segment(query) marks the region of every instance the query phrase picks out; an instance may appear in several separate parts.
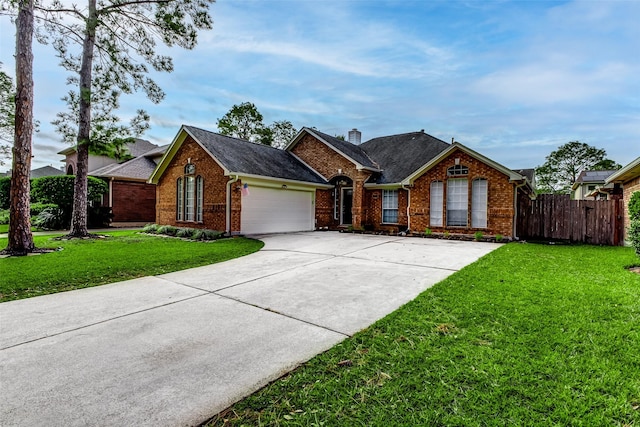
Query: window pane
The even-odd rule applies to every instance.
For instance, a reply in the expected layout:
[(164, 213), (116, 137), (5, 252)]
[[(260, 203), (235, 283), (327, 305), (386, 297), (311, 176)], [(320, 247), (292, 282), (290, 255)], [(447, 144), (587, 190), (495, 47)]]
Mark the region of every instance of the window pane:
[(183, 182), (182, 178), (178, 178), (176, 184), (176, 217), (178, 221), (183, 220)]
[(472, 216), (471, 214), (472, 227), (477, 228), (487, 228), (487, 180), (483, 179), (473, 180), (472, 187)]
[(468, 206), (468, 183), (466, 179), (449, 179), (447, 189), (447, 226), (467, 226)]
[(186, 177), (185, 196), (185, 221), (194, 221), (194, 197), (195, 177)]
[(203, 221), (203, 179), (200, 175), (196, 179), (196, 221), (201, 222)]
[(443, 226), (443, 207), (444, 203), (443, 196), (443, 181), (431, 182), (430, 199), (430, 226)]
[(382, 223), (398, 223), (398, 194), (397, 190), (383, 190), (382, 211)]

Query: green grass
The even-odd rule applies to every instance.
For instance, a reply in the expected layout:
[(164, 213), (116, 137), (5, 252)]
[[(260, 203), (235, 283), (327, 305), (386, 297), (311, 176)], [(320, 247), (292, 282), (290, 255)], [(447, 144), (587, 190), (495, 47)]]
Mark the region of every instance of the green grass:
[(0, 233), (8, 233), (9, 224), (0, 224)]
[(529, 244), (510, 244), (504, 246), (433, 287), (402, 308), (220, 414), (209, 425), (385, 426), (640, 426), (640, 276), (624, 269), (640, 262), (630, 248), (582, 246), (549, 246)]
[[(149, 275), (155, 275), (218, 262), (242, 256), (257, 251), (263, 246), (262, 242), (242, 238), (226, 239), (210, 242), (194, 242), (171, 238), (143, 235), (133, 231), (107, 232), (107, 239), (54, 241), (51, 236), (34, 236), (34, 242), (38, 248), (59, 248), (63, 250), (36, 256), (0, 258), (0, 302), (36, 296), (104, 284)], [(7, 247), (7, 238), (1, 238), (0, 248)]]

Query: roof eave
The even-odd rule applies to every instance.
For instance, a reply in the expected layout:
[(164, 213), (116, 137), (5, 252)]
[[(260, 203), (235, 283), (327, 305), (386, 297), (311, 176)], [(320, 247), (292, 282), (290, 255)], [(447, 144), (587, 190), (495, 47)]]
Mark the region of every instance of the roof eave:
[(635, 177), (640, 175), (640, 156), (627, 165), (611, 175), (605, 179), (605, 185), (613, 182), (625, 182)]
[(263, 180), (276, 181), (280, 182), (306, 186), (311, 187), (317, 188), (328, 189), (335, 187), (329, 184), (317, 183), (306, 181), (297, 180), (285, 178), (265, 176), (263, 175), (250, 174), (243, 172), (238, 172), (230, 171), (226, 173), (225, 172), (225, 176), (236, 176), (240, 179), (245, 178)]

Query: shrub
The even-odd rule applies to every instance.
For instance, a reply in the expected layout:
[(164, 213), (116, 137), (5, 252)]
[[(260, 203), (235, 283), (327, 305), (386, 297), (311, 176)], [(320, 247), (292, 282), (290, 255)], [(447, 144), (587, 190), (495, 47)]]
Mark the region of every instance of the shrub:
[(48, 207), (42, 210), (38, 215), (33, 221), (33, 226), (43, 229), (50, 230), (54, 230), (61, 229), (65, 227), (65, 217), (64, 213), (61, 209), (57, 207)]
[(10, 177), (4, 177), (0, 179), (0, 209), (8, 209), (10, 204)]
[(640, 219), (636, 219), (631, 221), (630, 226), (628, 230), (628, 237), (630, 241), (631, 245), (634, 249), (637, 255), (640, 256)]
[(635, 191), (631, 196), (628, 205), (629, 212), (629, 216), (631, 221), (636, 220), (640, 220), (640, 191)]
[(424, 234), (426, 236), (431, 236), (432, 234), (432, 230), (430, 228), (426, 228)]
[(500, 234), (496, 234), (495, 237), (496, 242), (501, 242), (503, 240), (503, 236)]
[(479, 240), (478, 241), (482, 239), (484, 235), (483, 232), (479, 231), (478, 231), (474, 233), (474, 236), (475, 240)]
[(157, 233), (158, 227), (160, 227), (156, 224), (146, 224), (143, 228), (142, 232), (147, 233), (153, 234)]
[(2, 209), (1, 211), (0, 209), (0, 224), (8, 224), (9, 222), (9, 210)]
[(37, 216), (44, 210), (48, 208), (59, 208), (58, 205), (51, 203), (42, 203), (36, 202), (30, 204), (30, 214), (32, 217)]
[(176, 237), (187, 238), (191, 238), (195, 230), (192, 228), (179, 228), (176, 232)]
[(158, 234), (163, 234), (171, 236), (175, 236), (177, 231), (177, 227), (167, 225), (163, 225), (158, 228), (157, 231)]

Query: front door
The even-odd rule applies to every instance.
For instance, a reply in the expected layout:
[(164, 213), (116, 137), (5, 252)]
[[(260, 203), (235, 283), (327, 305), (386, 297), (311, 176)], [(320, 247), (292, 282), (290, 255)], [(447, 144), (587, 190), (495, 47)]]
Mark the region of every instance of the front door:
[(352, 212), (353, 192), (353, 188), (342, 188), (341, 207), (341, 224), (348, 225), (352, 224)]

